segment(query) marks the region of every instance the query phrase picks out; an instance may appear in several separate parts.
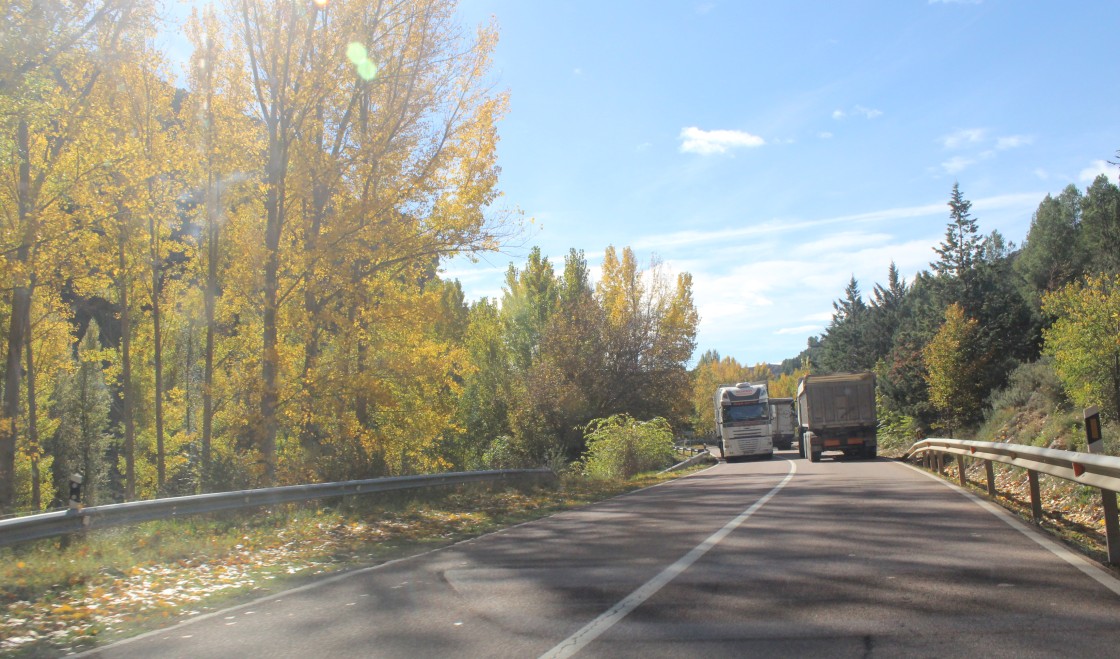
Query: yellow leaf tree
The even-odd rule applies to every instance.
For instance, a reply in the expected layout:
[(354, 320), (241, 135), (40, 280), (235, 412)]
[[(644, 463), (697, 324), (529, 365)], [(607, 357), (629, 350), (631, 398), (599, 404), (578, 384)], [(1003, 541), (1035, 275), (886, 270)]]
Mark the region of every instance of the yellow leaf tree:
[(985, 366), (987, 356), (979, 353), (977, 349), (979, 326), (975, 319), (967, 318), (962, 307), (955, 303), (947, 306), (944, 323), (923, 350), (923, 361), (927, 370), (925, 378), (928, 384), (930, 401), (938, 412), (950, 435), (978, 421), (984, 404), (980, 384), (979, 374)]
[(1044, 352), (1053, 356), (1055, 369), (1072, 400), (1079, 406), (1097, 405), (1105, 416), (1115, 421), (1120, 418), (1120, 276), (1089, 276), (1082, 282), (1073, 283), (1043, 296), (1042, 307), (1044, 312), (1055, 318), (1053, 324), (1044, 331), (1045, 346)]

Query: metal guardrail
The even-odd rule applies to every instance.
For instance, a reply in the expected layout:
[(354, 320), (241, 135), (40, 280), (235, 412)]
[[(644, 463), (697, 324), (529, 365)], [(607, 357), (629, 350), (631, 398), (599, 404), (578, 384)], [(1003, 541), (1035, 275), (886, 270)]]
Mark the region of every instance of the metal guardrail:
[(685, 460), (659, 472), (663, 474), (691, 466), (709, 459), (713, 459), (710, 453), (707, 449), (699, 449), (694, 452), (691, 457)]
[(984, 460), (988, 495), (994, 498), (998, 495), (995, 481), (993, 461), (1022, 468), (1027, 471), (1031, 500), (1032, 514), (1035, 521), (1041, 521), (1043, 514), (1038, 475), (1042, 473), (1101, 489), (1109, 562), (1120, 566), (1120, 517), (1118, 517), (1116, 492), (1120, 491), (1120, 457), (1044, 448), (1014, 444), (938, 438), (931, 438), (915, 443), (903, 457), (903, 461), (919, 456), (928, 468), (943, 473), (946, 455), (956, 455), (960, 485), (967, 485), (965, 458)]
[(39, 514), (0, 520), (0, 546), (93, 529), (242, 508), (256, 507), (325, 498), (523, 478), (555, 478), (550, 469), (511, 469), (506, 470), (448, 473), (278, 487), (215, 493), (113, 504)]

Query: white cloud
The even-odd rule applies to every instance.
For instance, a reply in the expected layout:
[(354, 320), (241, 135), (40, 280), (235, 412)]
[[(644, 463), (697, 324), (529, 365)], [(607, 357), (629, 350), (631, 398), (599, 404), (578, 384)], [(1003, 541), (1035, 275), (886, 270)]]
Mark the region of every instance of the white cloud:
[(712, 2), (706, 2), (696, 6), (695, 10), (697, 14), (704, 15), (710, 13), (716, 6), (716, 4)]
[(854, 108), (855, 112), (862, 115), (868, 119), (874, 119), (884, 114), (881, 110), (869, 108), (860, 105), (856, 105)]
[(1045, 170), (1041, 168), (1035, 168), (1034, 173), (1039, 179), (1043, 180), (1047, 180), (1049, 177), (1049, 173)]
[(1004, 150), (1012, 148), (1015, 148), (1033, 143), (1033, 136), (1013, 135), (1011, 136), (1001, 137), (997, 138), (995, 149), (999, 150)]
[[(723, 243), (742, 238), (755, 238), (764, 234), (788, 235), (792, 232), (839, 224), (871, 223), (884, 222), (893, 223), (901, 220), (941, 215), (946, 209), (944, 202), (920, 206), (903, 207), (811, 220), (792, 221), (788, 220), (774, 220), (749, 224), (740, 227), (707, 231), (683, 231), (646, 236), (635, 241), (634, 248), (643, 250), (676, 247), (708, 243)], [(975, 208), (985, 200), (973, 202)]]
[(975, 160), (959, 156), (954, 156), (940, 165), (947, 174), (956, 174), (963, 170), (975, 162)]
[(652, 147), (652, 143), (648, 142), (644, 142), (639, 144), (634, 149), (638, 152), (646, 152)]
[(825, 328), (823, 325), (802, 325), (804, 326), (791, 327), (779, 329), (773, 333), (779, 335), (792, 334), (816, 334)]
[(583, 72), (582, 68), (577, 67), (572, 70), (573, 75), (578, 76), (582, 76)]
[(949, 149), (958, 149), (968, 144), (974, 144), (983, 140), (986, 132), (985, 129), (977, 128), (971, 129), (963, 129), (942, 137), (940, 140), (944, 148)]
[(850, 115), (858, 115), (870, 120), (877, 118), (884, 114), (881, 110), (870, 108), (860, 105), (854, 105), (849, 112), (842, 109), (837, 109), (833, 111), (832, 116), (833, 120), (841, 120)]
[(820, 312), (812, 314), (808, 314), (800, 319), (804, 321), (825, 322), (831, 320), (833, 313), (831, 310), (826, 312)]
[(827, 131), (823, 131), (817, 134), (820, 139), (830, 139), (833, 137), (833, 133)]
[(682, 129), (679, 137), (682, 141), (680, 148), (681, 153), (694, 153), (702, 155), (725, 153), (734, 148), (753, 148), (762, 146), (766, 143), (763, 138), (743, 131), (733, 130), (718, 130), (706, 131), (694, 126)]
[(1093, 161), (1089, 167), (1082, 169), (1079, 175), (1079, 180), (1083, 182), (1090, 183), (1096, 179), (1100, 175), (1104, 175), (1111, 178), (1117, 174), (1116, 168), (1108, 163), (1104, 160), (1099, 159)]

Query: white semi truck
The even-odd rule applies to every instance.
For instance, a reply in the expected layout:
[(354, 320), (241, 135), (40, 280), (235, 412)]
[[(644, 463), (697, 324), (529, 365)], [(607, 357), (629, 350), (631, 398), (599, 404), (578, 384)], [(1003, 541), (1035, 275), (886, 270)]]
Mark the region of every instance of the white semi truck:
[(766, 383), (753, 383), (745, 382), (732, 385), (725, 385), (717, 388), (714, 402), (715, 420), (722, 456), (729, 462), (746, 457), (759, 457), (772, 458), (773, 452), (770, 425), (770, 409)]

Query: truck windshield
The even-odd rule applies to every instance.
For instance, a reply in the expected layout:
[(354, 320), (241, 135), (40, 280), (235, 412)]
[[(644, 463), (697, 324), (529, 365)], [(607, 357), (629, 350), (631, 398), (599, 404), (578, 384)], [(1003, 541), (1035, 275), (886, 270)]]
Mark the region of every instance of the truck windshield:
[(767, 417), (768, 405), (762, 403), (758, 404), (731, 406), (727, 406), (723, 408), (723, 421), (744, 421), (760, 419)]

